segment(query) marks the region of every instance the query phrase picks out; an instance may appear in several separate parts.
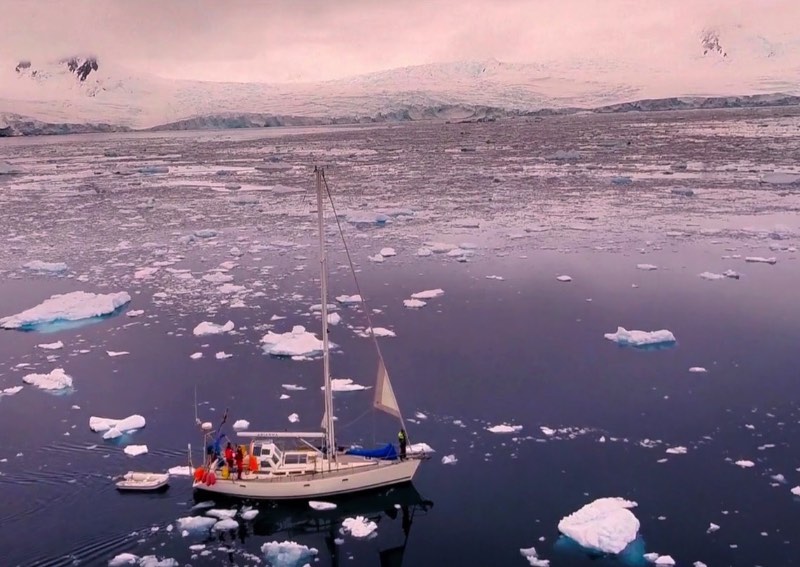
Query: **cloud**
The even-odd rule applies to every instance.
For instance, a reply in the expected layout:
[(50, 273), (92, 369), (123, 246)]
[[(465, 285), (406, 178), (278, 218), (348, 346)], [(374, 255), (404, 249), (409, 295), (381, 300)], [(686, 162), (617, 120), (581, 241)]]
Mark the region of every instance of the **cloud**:
[(293, 78), (331, 78), (399, 66), (453, 60), (494, 58), (519, 62), (566, 60), (579, 61), (582, 57), (657, 58), (696, 47), (692, 41), (705, 26), (735, 26), (745, 23), (756, 31), (767, 30), (772, 34), (791, 34), (800, 16), (800, 2), (793, 0), (673, 0), (661, 2), (638, 0), (277, 0), (147, 0), (127, 1), (89, 0), (3, 0), (0, 24), (0, 60), (55, 59), (74, 53), (93, 53), (110, 62), (171, 77), (216, 80), (283, 80)]

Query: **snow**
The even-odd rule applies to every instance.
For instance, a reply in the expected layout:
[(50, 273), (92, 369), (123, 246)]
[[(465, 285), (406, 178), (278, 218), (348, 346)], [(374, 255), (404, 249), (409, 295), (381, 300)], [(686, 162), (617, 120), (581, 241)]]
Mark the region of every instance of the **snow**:
[(77, 291), (64, 294), (53, 295), (48, 299), (36, 306), (20, 313), (0, 319), (0, 326), (9, 329), (23, 329), (57, 321), (73, 321), (111, 314), (120, 307), (131, 301), (130, 295), (125, 292), (106, 294), (99, 294)]
[(316, 556), (319, 551), (315, 548), (310, 548), (292, 541), (285, 541), (281, 542), (270, 542), (264, 543), (261, 547), (261, 551), (265, 556), (267, 563), (271, 567), (299, 567), (310, 563), (312, 557)]
[(618, 327), (616, 333), (606, 333), (604, 337), (621, 345), (638, 347), (655, 344), (674, 343), (676, 340), (674, 336), (670, 331), (666, 330), (653, 331), (649, 332), (637, 330), (629, 331), (622, 327)]
[(121, 567), (129, 565), (137, 565), (139, 561), (139, 557), (133, 554), (129, 553), (122, 553), (117, 555), (109, 561), (108, 566), (111, 567)]
[(703, 367), (690, 367), (688, 372), (695, 373), (706, 373), (707, 369)]
[(651, 264), (645, 264), (637, 264), (637, 269), (645, 271), (651, 271), (656, 270), (659, 268), (655, 265)]
[(441, 462), (445, 465), (455, 464), (459, 461), (458, 460), (454, 454), (447, 455), (443, 456)]
[(558, 530), (586, 549), (609, 553), (619, 553), (624, 550), (627, 545), (636, 539), (640, 524), (637, 518), (630, 512), (629, 508), (636, 507), (637, 503), (620, 498), (600, 498), (584, 506), (577, 511), (563, 518), (558, 525)]
[(124, 448), (125, 454), (132, 456), (136, 456), (148, 453), (148, 449), (147, 445), (129, 445)]
[(424, 300), (428, 299), (432, 299), (440, 297), (444, 294), (444, 290), (436, 288), (438, 289), (425, 290), (420, 292), (413, 293), (411, 296), (411, 299)]
[[(305, 327), (297, 325), (292, 328), (292, 331), (283, 333), (276, 333), (269, 331), (261, 340), (264, 352), (274, 356), (307, 356), (321, 352), (323, 348), (322, 341), (318, 339), (315, 334), (306, 331)], [(330, 343), (331, 348), (335, 347), (334, 343)]]
[(172, 476), (184, 476), (188, 477), (192, 476), (192, 471), (191, 467), (187, 466), (176, 466), (168, 469), (168, 474)]
[(38, 344), (37, 347), (46, 350), (56, 350), (61, 349), (64, 347), (64, 343), (62, 341), (58, 341), (53, 343)]
[(745, 261), (751, 263), (765, 263), (773, 265), (777, 263), (777, 259), (774, 257), (764, 257), (753, 256), (749, 257), (745, 257)]
[(299, 422), (299, 416), (297, 413), (293, 413), (289, 415), (287, 419), (292, 423), (296, 423)]
[(570, 276), (566, 275), (560, 275), (556, 277), (557, 280), (561, 282), (571, 282), (572, 280), (572, 278)]
[(754, 462), (753, 462), (749, 460), (739, 460), (734, 463), (734, 464), (742, 468), (751, 468), (755, 466)]
[(337, 505), (333, 503), (322, 501), (309, 501), (308, 504), (312, 509), (319, 511), (323, 511), (336, 509)]
[(520, 554), (527, 559), (531, 567), (549, 567), (549, 560), (540, 559), (534, 546), (529, 548), (520, 548)]
[(145, 427), (146, 421), (144, 417), (138, 414), (134, 414), (123, 419), (115, 419), (91, 416), (89, 420), (89, 426), (92, 431), (97, 432), (104, 432), (103, 439), (112, 439), (120, 436), (125, 433)]
[(223, 325), (216, 324), (211, 322), (204, 321), (197, 325), (193, 330), (193, 334), (197, 336), (216, 335), (232, 331), (234, 328), (234, 323), (230, 320)]
[(40, 389), (53, 391), (71, 388), (73, 383), (71, 376), (67, 375), (62, 368), (55, 368), (50, 373), (44, 374), (31, 373), (23, 377), (23, 382), (33, 385)]
[(403, 301), (404, 307), (414, 309), (421, 308), (428, 304), (424, 301), (417, 299), (407, 299)]
[(517, 425), (499, 424), (487, 428), (487, 431), (494, 433), (498, 433), (502, 434), (507, 433), (514, 433), (522, 430), (523, 426)]
[(250, 424), (250, 422), (246, 420), (241, 419), (236, 421), (233, 425), (233, 429), (238, 430), (245, 430), (249, 428)]
[(60, 262), (45, 262), (37, 260), (31, 261), (23, 265), (24, 268), (33, 271), (57, 273), (66, 271), (68, 268), (67, 264)]
[(368, 537), (377, 530), (377, 524), (374, 522), (362, 516), (357, 516), (354, 518), (347, 518), (343, 520), (342, 527), (342, 533), (349, 534), (359, 539)]

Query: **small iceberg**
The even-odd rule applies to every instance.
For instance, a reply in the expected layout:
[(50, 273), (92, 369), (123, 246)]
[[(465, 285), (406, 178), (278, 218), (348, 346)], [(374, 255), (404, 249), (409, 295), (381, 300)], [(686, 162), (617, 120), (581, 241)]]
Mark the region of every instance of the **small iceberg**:
[(144, 417), (138, 414), (134, 414), (123, 419), (115, 419), (91, 416), (89, 420), (89, 426), (92, 431), (104, 433), (103, 439), (113, 439), (119, 437), (124, 434), (145, 427), (146, 421)]
[(241, 419), (236, 421), (233, 425), (234, 430), (241, 431), (248, 429), (250, 426), (250, 422), (246, 420)]
[(134, 565), (138, 565), (140, 560), (139, 556), (129, 553), (123, 553), (116, 555), (113, 559), (109, 560), (108, 567), (121, 567)]
[(362, 539), (368, 537), (377, 530), (377, 524), (374, 522), (362, 516), (357, 516), (354, 518), (346, 518), (342, 524), (342, 533), (351, 535), (356, 538)]
[(124, 453), (130, 456), (136, 456), (148, 453), (148, 449), (147, 445), (129, 445), (124, 448)]
[(66, 271), (68, 268), (67, 264), (60, 262), (46, 262), (35, 260), (36, 261), (31, 261), (23, 265), (24, 268), (31, 271), (53, 273), (58, 273)]
[(749, 263), (764, 263), (768, 264), (773, 265), (777, 263), (777, 259), (774, 257), (758, 257), (754, 256), (752, 257), (745, 257), (745, 261)]
[(509, 433), (515, 433), (521, 431), (524, 427), (520, 425), (516, 425), (501, 424), (488, 427), (487, 430), (492, 433), (502, 434)]
[[(284, 333), (275, 333), (271, 331), (262, 337), (263, 349), (265, 353), (273, 356), (286, 357), (307, 357), (321, 352), (323, 349), (322, 341), (313, 333), (306, 331), (305, 327), (297, 325), (292, 328), (292, 331)], [(330, 348), (335, 348), (336, 344), (330, 343)]]
[(412, 309), (418, 309), (423, 307), (428, 304), (424, 301), (417, 299), (407, 299), (403, 301), (404, 307)]
[(53, 391), (65, 390), (71, 388), (73, 384), (71, 376), (67, 375), (62, 368), (55, 368), (50, 373), (44, 374), (31, 373), (23, 377), (23, 382), (44, 390)]
[(444, 290), (436, 288), (438, 289), (426, 290), (414, 293), (411, 295), (411, 299), (421, 300), (425, 300), (432, 299), (440, 297), (444, 294)]
[(549, 567), (549, 560), (540, 559), (535, 548), (531, 546), (531, 548), (520, 548), (520, 554), (527, 559), (531, 567)]
[(572, 280), (572, 277), (571, 277), (567, 275), (560, 275), (555, 278), (560, 282), (564, 282), (564, 283), (573, 281)]
[(211, 528), (215, 531), (230, 531), (238, 529), (239, 523), (235, 520), (231, 518), (227, 518), (219, 521)]
[(8, 329), (35, 330), (45, 325), (62, 321), (75, 321), (100, 317), (112, 314), (120, 308), (131, 301), (130, 295), (125, 292), (106, 294), (99, 294), (77, 291), (72, 293), (54, 295), (40, 304), (16, 315), (0, 318), (0, 327)]
[(354, 304), (358, 304), (362, 302), (362, 299), (360, 295), (340, 295), (335, 298), (337, 302), (347, 305)]
[(386, 258), (387, 257), (392, 257), (397, 255), (395, 249), (390, 247), (385, 247), (387, 248), (382, 248), (379, 253), (382, 257)]
[(615, 333), (606, 333), (604, 337), (622, 346), (644, 347), (652, 345), (668, 345), (676, 343), (676, 339), (672, 332), (665, 330), (651, 331), (651, 332), (636, 330), (629, 331), (622, 327), (619, 327)]
[(336, 509), (337, 505), (333, 503), (322, 501), (309, 501), (308, 504), (312, 509), (319, 511), (324, 511)]
[(57, 350), (61, 349), (65, 346), (62, 341), (56, 341), (58, 342), (50, 343), (38, 344), (37, 347), (38, 348), (46, 350)]
[(441, 460), (442, 464), (447, 465), (451, 465), (455, 464), (459, 461), (458, 460), (454, 454), (449, 454), (451, 455), (447, 455), (443, 456)]
[(195, 532), (200, 531), (208, 531), (217, 521), (217, 519), (211, 517), (201, 516), (189, 516), (176, 519), (176, 524), (181, 531)]
[(643, 263), (641, 264), (637, 264), (637, 269), (645, 271), (653, 271), (658, 269), (658, 267), (657, 266), (652, 264)]
[(216, 335), (232, 331), (235, 327), (233, 322), (229, 320), (225, 325), (221, 325), (205, 321), (197, 325), (193, 330), (193, 334), (197, 336)]
[[(351, 379), (335, 378), (331, 380), (331, 387), (332, 391), (340, 392), (355, 391), (359, 391), (368, 389), (368, 387), (356, 383)], [(324, 386), (320, 388), (324, 390)]]
[(689, 370), (690, 373), (706, 373), (707, 369), (703, 367), (690, 367)]
[(192, 471), (191, 467), (187, 466), (176, 466), (169, 468), (167, 472), (171, 476), (181, 476), (188, 477), (192, 476)]
[(318, 553), (318, 549), (305, 546), (292, 541), (284, 541), (282, 542), (267, 542), (261, 546), (261, 551), (264, 555), (268, 564), (277, 567), (294, 567), (309, 564)]
[(640, 525), (639, 521), (629, 509), (637, 506), (636, 502), (629, 501), (621, 498), (600, 498), (584, 506), (577, 511), (563, 518), (558, 525), (558, 530), (587, 550), (618, 554), (622, 552), (628, 545), (636, 539)]
[(790, 492), (795, 496), (796, 496), (800, 497), (800, 485), (793, 488), (792, 488)]

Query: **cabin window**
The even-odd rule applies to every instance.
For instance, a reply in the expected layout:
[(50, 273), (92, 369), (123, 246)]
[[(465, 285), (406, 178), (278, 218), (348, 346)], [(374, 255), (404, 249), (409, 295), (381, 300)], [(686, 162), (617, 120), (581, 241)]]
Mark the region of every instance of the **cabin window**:
[(272, 458), (272, 463), (274, 466), (278, 466), (279, 461), (278, 457), (273, 455)]
[(306, 455), (302, 454), (287, 454), (284, 458), (284, 463), (287, 465), (293, 465), (306, 464), (307, 460)]

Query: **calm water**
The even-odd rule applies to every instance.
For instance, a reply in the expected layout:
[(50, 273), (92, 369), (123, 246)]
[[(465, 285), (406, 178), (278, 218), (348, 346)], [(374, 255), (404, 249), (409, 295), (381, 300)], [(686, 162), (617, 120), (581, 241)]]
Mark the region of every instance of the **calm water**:
[[(800, 483), (797, 345), (800, 341), (798, 189), (760, 184), (761, 171), (792, 171), (800, 156), (796, 116), (765, 112), (657, 115), (648, 127), (637, 117), (574, 117), (555, 121), (296, 132), (286, 136), (228, 132), (211, 135), (74, 137), (0, 144), (0, 157), (25, 168), (25, 174), (0, 180), (3, 250), (0, 254), (0, 315), (17, 313), (58, 292), (129, 290), (142, 317), (115, 316), (84, 327), (49, 333), (0, 333), (0, 389), (20, 385), (25, 373), (63, 367), (74, 379), (74, 391), (56, 396), (27, 385), (17, 395), (0, 397), (0, 540), (7, 565), (102, 565), (121, 552), (176, 558), (180, 565), (256, 565), (264, 542), (291, 540), (319, 549), (318, 565), (382, 565), (380, 552), (405, 545), (402, 565), (527, 565), (518, 549), (532, 546), (554, 566), (632, 564), (615, 557), (592, 557), (559, 541), (558, 520), (596, 498), (615, 495), (635, 501), (644, 551), (672, 555), (679, 564), (793, 566), (800, 548), (796, 532), (800, 503), (789, 491)], [(392, 328), (398, 337), (379, 339), (412, 438), (436, 449), (411, 487), (342, 501), (336, 513), (319, 514), (300, 505), (262, 506), (258, 518), (233, 534), (182, 537), (172, 526), (196, 503), (187, 478), (176, 478), (162, 495), (119, 495), (110, 479), (131, 469), (160, 470), (187, 462), (187, 443), (200, 444), (194, 424), (194, 388), (203, 420), (248, 419), (254, 429), (288, 429), (287, 415), (297, 412), (302, 427), (315, 428), (321, 416), (321, 362), (270, 359), (257, 344), (268, 328), (282, 332), (300, 323), (317, 332), (319, 320), (308, 311), (318, 297), (308, 161), (334, 161), (329, 176), (340, 210), (351, 219), (381, 210), (411, 209), (387, 226), (344, 224), (376, 325)], [(375, 362), (370, 342), (353, 331), (367, 322), (356, 310), (342, 308), (343, 323), (332, 330), (334, 375), (370, 385)], [(340, 441), (368, 445), (395, 439), (392, 421), (369, 412), (370, 390), (335, 394)], [(670, 329), (679, 341), (670, 349), (644, 351), (619, 347), (602, 337), (620, 326), (643, 330)], [(135, 413), (145, 415), (148, 426), (113, 443), (88, 430), (89, 415), (119, 418)], [(360, 513), (378, 521), (377, 537), (363, 542), (337, 533), (343, 519)], [(417, 258), (416, 249), (430, 241), (471, 244), (467, 263), (442, 254)], [(225, 295), (200, 277), (227, 260), (240, 291)], [(70, 270), (63, 276), (32, 275), (20, 265), (36, 259), (67, 262)], [(235, 321), (234, 334), (194, 338), (190, 330), (203, 320), (225, 323)], [(167, 175), (113, 174), (120, 164), (169, 164)], [(433, 287), (446, 293), (419, 310), (404, 309), (401, 300)], [(298, 168), (278, 174), (253, 171), (266, 154)], [(355, 293), (348, 271), (335, 268), (331, 294)], [(699, 272), (740, 271), (740, 280), (705, 281)], [(558, 149), (580, 151), (580, 159), (560, 164), (547, 157)], [(494, 435), (485, 429), (500, 422), (523, 426), (518, 434)], [(150, 453), (130, 459), (121, 451), (127, 443), (147, 444)], [(185, 236), (204, 227), (220, 231), (216, 238), (188, 241)], [(152, 278), (134, 278), (136, 269), (169, 261)], [(367, 259), (388, 245), (399, 254), (379, 264)], [(776, 265), (745, 263), (743, 256), (775, 256)], [(204, 542), (211, 555), (193, 558), (188, 546)], [(309, 388), (279, 401), (287, 382)], [(675, 198), (671, 187), (694, 187), (696, 197)], [(345, 262), (331, 232), (332, 267)], [(35, 347), (58, 339), (66, 348), (49, 352)], [(192, 281), (167, 272), (166, 268), (191, 270)], [(633, 181), (624, 187), (609, 180), (623, 174)], [(449, 453), (458, 457), (455, 466), (440, 463)], [(751, 469), (734, 465), (741, 458), (755, 462)], [(213, 353), (225, 350), (232, 358), (215, 361)], [(640, 262), (659, 266), (655, 271), (637, 270)], [(708, 368), (705, 374), (688, 373), (693, 365)], [(111, 359), (105, 350), (131, 352)], [(664, 453), (680, 445), (687, 454)], [(229, 307), (235, 297), (247, 307)]]

